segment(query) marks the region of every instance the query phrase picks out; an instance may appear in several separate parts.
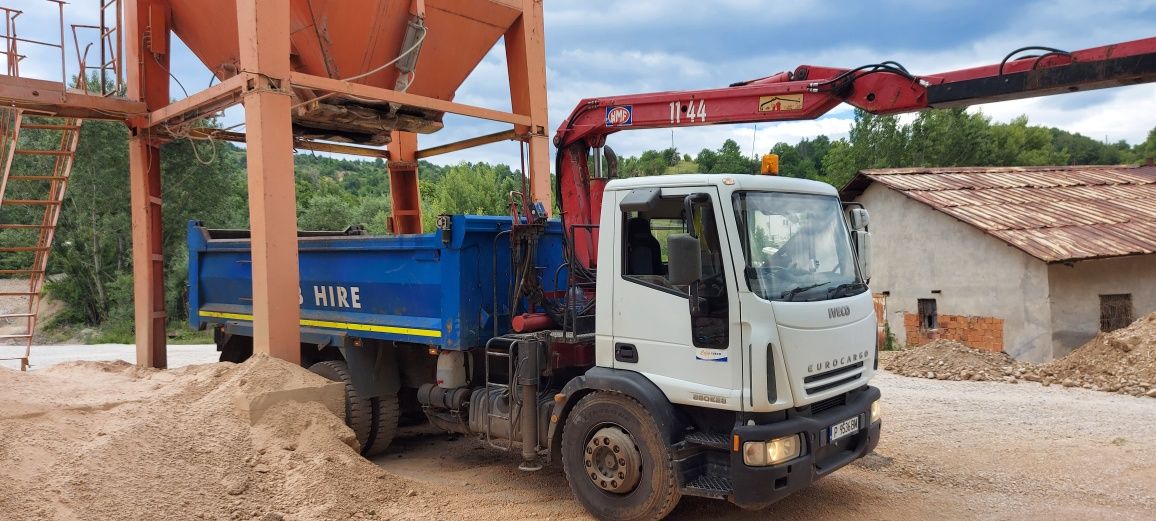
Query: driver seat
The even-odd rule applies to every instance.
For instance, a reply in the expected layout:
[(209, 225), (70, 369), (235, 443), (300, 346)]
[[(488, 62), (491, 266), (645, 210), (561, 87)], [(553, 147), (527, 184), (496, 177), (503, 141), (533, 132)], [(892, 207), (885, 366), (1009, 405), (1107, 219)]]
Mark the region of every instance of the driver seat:
[(627, 253), (627, 260), (629, 273), (635, 275), (662, 275), (661, 248), (659, 241), (652, 235), (649, 219), (644, 217), (635, 217), (628, 220)]

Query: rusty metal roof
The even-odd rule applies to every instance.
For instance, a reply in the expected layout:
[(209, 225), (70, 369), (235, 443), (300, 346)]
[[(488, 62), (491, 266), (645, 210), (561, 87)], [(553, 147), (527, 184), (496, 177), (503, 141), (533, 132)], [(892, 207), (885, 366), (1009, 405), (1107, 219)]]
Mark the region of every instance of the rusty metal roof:
[(877, 182), (972, 226), (1017, 248), (1034, 257), (1049, 263), (1156, 253), (1156, 168), (1124, 166), (1051, 166), (1045, 167), (976, 167), (869, 169), (860, 171), (841, 193), (845, 200), (858, 198), (872, 182)]

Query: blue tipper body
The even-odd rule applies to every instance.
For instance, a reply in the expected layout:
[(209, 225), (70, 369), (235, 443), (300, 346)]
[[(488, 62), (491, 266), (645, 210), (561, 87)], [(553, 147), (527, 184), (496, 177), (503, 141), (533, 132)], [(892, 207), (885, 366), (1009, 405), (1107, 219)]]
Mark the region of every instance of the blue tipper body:
[[(483, 345), (492, 336), (496, 319), (499, 335), (508, 332), (512, 278), (510, 239), (510, 217), (452, 215), (448, 229), (420, 235), (382, 236), (344, 235), (304, 236), (299, 239), (301, 325), (303, 342), (343, 346), (351, 339), (362, 338), (427, 344), (450, 350), (461, 350)], [(244, 232), (210, 231), (194, 220), (188, 226), (190, 324), (198, 330), (220, 324), (235, 334), (251, 334), (252, 306), (250, 241)], [(555, 275), (563, 262), (561, 223), (549, 220), (538, 245), (535, 263), (546, 292), (554, 291)], [(565, 289), (564, 269), (557, 285)]]

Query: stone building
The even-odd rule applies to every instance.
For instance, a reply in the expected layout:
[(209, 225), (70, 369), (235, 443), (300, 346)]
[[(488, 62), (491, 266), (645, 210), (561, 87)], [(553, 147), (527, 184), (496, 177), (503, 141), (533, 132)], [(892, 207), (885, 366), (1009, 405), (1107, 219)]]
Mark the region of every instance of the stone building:
[(987, 167), (884, 169), (861, 171), (842, 191), (843, 200), (860, 202), (870, 210), (872, 239), (872, 289), (883, 308), (889, 328), (901, 343), (920, 344), (934, 338), (955, 339), (981, 349), (1004, 351), (1020, 360), (1044, 361), (1065, 355), (1100, 332), (1115, 329), (1156, 309), (1156, 167), (1075, 166), (1071, 167)]

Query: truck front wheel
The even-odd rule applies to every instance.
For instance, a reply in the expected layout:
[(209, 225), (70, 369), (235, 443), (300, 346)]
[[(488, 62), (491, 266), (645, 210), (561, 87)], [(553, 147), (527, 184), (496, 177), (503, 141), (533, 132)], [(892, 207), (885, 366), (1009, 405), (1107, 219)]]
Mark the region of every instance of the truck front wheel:
[(310, 366), (309, 370), (336, 382), (342, 382), (345, 387), (345, 422), (354, 432), (361, 446), (361, 453), (367, 457), (378, 455), (384, 452), (391, 442), (397, 430), (399, 414), (398, 395), (390, 395), (377, 398), (364, 398), (354, 386), (346, 362), (338, 360), (319, 362)]
[(564, 471), (571, 489), (581, 504), (598, 519), (624, 521), (662, 519), (673, 509), (681, 498), (667, 447), (654, 421), (637, 401), (620, 394), (596, 392), (581, 398), (567, 418), (563, 429), (561, 450)]

